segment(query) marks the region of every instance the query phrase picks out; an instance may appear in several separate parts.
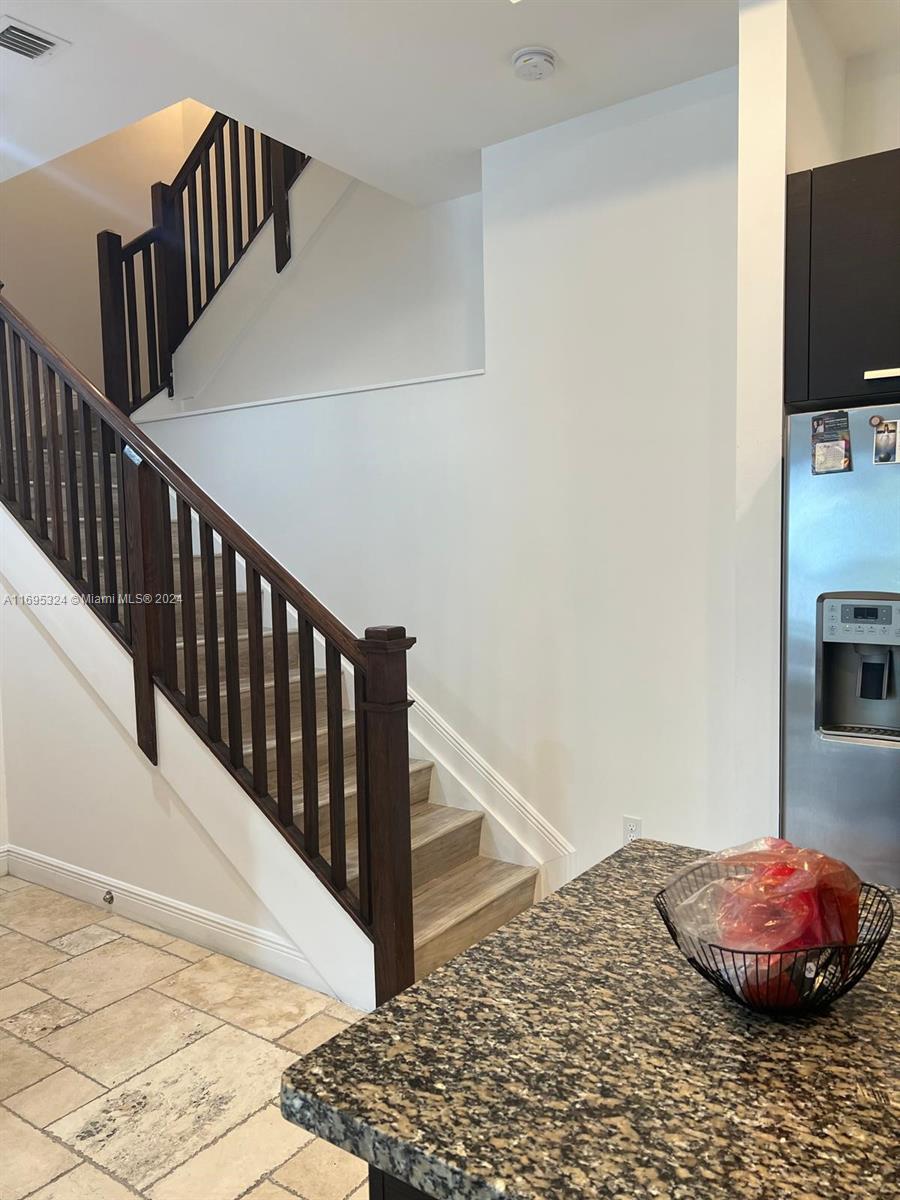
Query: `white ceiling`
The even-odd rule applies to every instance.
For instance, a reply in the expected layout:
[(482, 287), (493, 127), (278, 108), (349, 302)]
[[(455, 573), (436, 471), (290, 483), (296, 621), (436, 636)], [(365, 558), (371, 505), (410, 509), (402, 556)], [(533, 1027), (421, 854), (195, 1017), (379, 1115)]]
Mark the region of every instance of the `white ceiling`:
[[(31, 63), (0, 49), (3, 156), (0, 179), (52, 158), (187, 96), (230, 113), (348, 173), (415, 202), (433, 201), (479, 189), (481, 147), (733, 64), (737, 58), (737, 0), (465, 0), (0, 0), (1, 11), (68, 39), (73, 45), (44, 62)], [(513, 77), (508, 58), (517, 47), (548, 44), (560, 57), (555, 76), (541, 83), (525, 83)]]

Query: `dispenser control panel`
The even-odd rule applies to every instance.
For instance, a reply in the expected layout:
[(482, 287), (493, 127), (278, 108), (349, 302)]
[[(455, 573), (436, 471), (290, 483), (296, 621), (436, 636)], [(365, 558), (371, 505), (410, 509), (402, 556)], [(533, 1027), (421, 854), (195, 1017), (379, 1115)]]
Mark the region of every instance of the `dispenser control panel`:
[(900, 644), (900, 601), (886, 602), (882, 599), (875, 598), (847, 599), (843, 597), (826, 597), (822, 602), (822, 640), (828, 642), (889, 644)]

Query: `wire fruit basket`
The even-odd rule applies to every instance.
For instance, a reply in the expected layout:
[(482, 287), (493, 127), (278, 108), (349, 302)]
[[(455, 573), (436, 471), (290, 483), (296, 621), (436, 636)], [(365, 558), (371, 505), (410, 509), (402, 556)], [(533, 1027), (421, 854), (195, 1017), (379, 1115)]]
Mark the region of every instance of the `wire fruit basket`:
[(825, 945), (804, 949), (771, 952), (743, 951), (712, 944), (679, 932), (673, 920), (673, 911), (702, 885), (724, 877), (731, 872), (720, 862), (699, 862), (696, 867), (675, 879), (655, 896), (654, 902), (673, 940), (694, 968), (726, 995), (755, 1012), (795, 1016), (822, 1010), (856, 985), (872, 965), (885, 944), (893, 923), (893, 910), (889, 894), (872, 884), (864, 883), (860, 886), (858, 939), (854, 945)]

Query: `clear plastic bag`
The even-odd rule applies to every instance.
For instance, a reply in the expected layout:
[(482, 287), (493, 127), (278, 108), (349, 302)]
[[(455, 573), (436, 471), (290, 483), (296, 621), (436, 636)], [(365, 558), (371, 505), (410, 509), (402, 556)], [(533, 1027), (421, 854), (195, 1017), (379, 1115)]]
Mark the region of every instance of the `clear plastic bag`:
[[(783, 1003), (815, 986), (818, 968), (813, 960), (790, 952), (826, 946), (850, 946), (857, 942), (860, 880), (849, 866), (816, 850), (800, 848), (782, 839), (764, 838), (708, 857), (679, 873), (676, 878), (696, 871), (699, 885), (672, 908), (672, 920), (685, 952), (701, 961), (710, 956), (709, 947), (721, 947), (732, 953), (713, 953), (716, 962), (740, 990), (767, 995), (778, 992)], [(802, 981), (792, 979), (802, 958), (806, 974)], [(824, 965), (835, 957), (833, 953), (817, 959)], [(839, 961), (843, 970), (848, 956), (841, 955)], [(709, 867), (698, 872), (698, 865)]]
[(847, 865), (820, 852), (797, 847), (784, 839), (765, 838), (712, 855), (706, 861), (722, 865), (722, 876), (703, 884), (677, 906), (672, 916), (679, 932), (707, 943), (742, 951), (775, 952), (826, 945), (846, 945), (855, 943), (858, 932), (858, 904), (860, 879)]

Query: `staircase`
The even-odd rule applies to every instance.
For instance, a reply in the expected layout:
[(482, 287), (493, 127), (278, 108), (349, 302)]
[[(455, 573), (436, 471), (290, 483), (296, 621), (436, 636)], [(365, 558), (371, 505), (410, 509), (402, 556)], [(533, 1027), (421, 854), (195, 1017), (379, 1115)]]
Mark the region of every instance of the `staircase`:
[(127, 243), (109, 229), (98, 233), (97, 242), (105, 395), (124, 412), (131, 413), (164, 388), (173, 389), (173, 355), (269, 220), (273, 220), (276, 273), (284, 269), (291, 257), (289, 191), (310, 161), (310, 157), (220, 112), (215, 113), (171, 183), (155, 182), (150, 191), (152, 226)]
[[(412, 868), (415, 977), (421, 978), (520, 913), (534, 901), (537, 870), (480, 855), (483, 813), (430, 803), (433, 763), (421, 759), (409, 759), (409, 803)], [(340, 734), (345, 784), (347, 888), (355, 893), (359, 880), (359, 840), (356, 816), (356, 767), (355, 712), (347, 706), (347, 690), (343, 677)], [(330, 826), (326, 670), (315, 669), (317, 788), (321, 855), (330, 861)], [(264, 621), (263, 648), (265, 715), (265, 762), (267, 779), (276, 779), (275, 680), (273, 638)], [(236, 588), (237, 641), (242, 683), (238, 690), (242, 729), (250, 730), (252, 693), (248, 677), (247, 593)], [(292, 806), (295, 826), (303, 829), (303, 735), (297, 724), (293, 724), (290, 742)], [(205, 646), (201, 557), (192, 556), (198, 652), (202, 656)], [(288, 676), (291, 712), (300, 713), (301, 671), (292, 628)], [(224, 630), (224, 601), (221, 548), (213, 554), (216, 589), (216, 630)], [(186, 645), (182, 623), (182, 607), (178, 604), (176, 650), (179, 687), (184, 683)], [(217, 633), (222, 694), (221, 725), (228, 728), (224, 634)], [(181, 578), (176, 520), (169, 523), (175, 578)], [(248, 771), (253, 774), (253, 746), (250, 737), (242, 738), (242, 756)], [(207, 718), (206, 687), (202, 681), (198, 689), (200, 715)], [(117, 578), (122, 579), (122, 557), (116, 556)], [(114, 519), (116, 545), (120, 544), (118, 517)], [(277, 782), (271, 793), (277, 804)], [(113, 494), (117, 497), (117, 480), (113, 480)], [(53, 521), (47, 516), (51, 539)]]
[(381, 1003), (501, 925), (533, 902), (537, 871), (481, 855), (482, 814), (431, 802), (433, 763), (408, 757), (406, 654), (414, 642), (401, 627), (371, 627), (358, 639), (160, 451), (138, 426), (45, 341), (20, 313), (0, 295), (0, 499), (133, 657), (138, 744), (156, 762), (155, 690), (162, 691), (251, 799), (374, 942), (377, 1000)]

